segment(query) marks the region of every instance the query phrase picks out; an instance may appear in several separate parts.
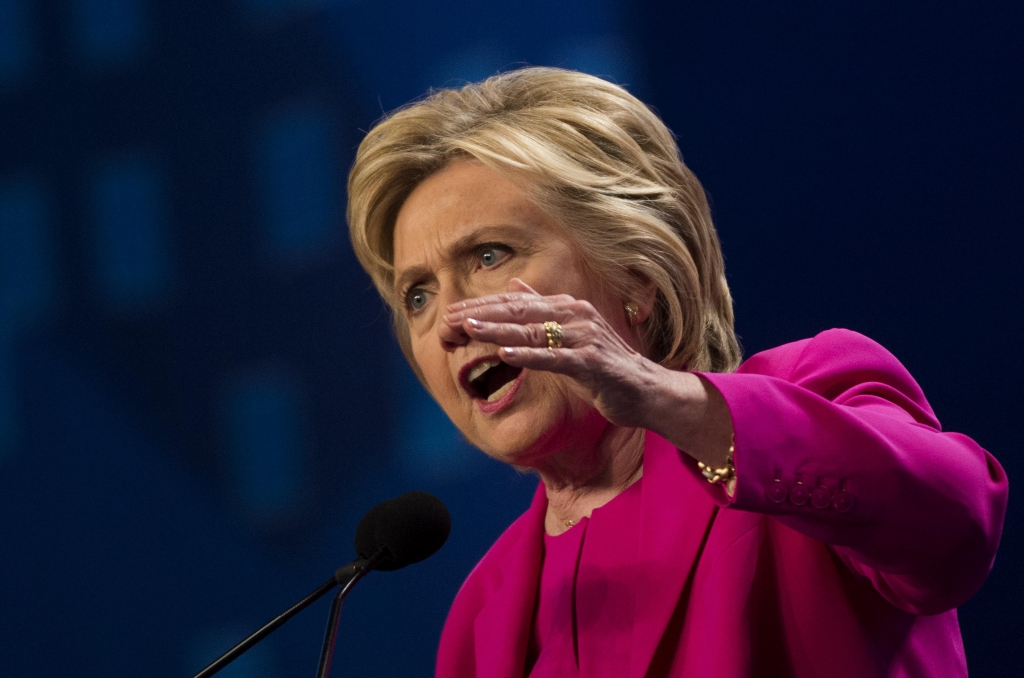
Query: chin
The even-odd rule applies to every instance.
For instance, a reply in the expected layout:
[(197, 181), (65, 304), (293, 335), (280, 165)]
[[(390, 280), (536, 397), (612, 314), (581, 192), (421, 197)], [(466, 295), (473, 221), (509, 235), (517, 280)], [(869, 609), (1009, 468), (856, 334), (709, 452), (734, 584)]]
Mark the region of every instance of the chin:
[(477, 447), (496, 460), (518, 467), (535, 467), (548, 455), (573, 446), (590, 437), (585, 432), (592, 427), (595, 418), (607, 423), (593, 408), (582, 403), (568, 403), (557, 397), (554, 402), (538, 402), (532, 407), (520, 407), (497, 420), (478, 422), (475, 439), (471, 439)]
[(467, 436), (472, 443), (490, 457), (508, 464), (519, 466), (529, 465), (528, 460), (537, 455), (543, 439), (550, 437), (545, 430), (551, 427), (525, 412), (515, 412), (507, 415), (499, 421), (476, 421), (472, 435)]
[(451, 417), (468, 440), (491, 458), (518, 467), (536, 467), (550, 454), (581, 445), (592, 438), (591, 433), (607, 424), (594, 407), (572, 392), (564, 377), (544, 373), (530, 372), (521, 376), (513, 387), (494, 391), (498, 395), (491, 400), (500, 401), (507, 394), (508, 400), (495, 411), (491, 411), (476, 398), (462, 400), (458, 419)]

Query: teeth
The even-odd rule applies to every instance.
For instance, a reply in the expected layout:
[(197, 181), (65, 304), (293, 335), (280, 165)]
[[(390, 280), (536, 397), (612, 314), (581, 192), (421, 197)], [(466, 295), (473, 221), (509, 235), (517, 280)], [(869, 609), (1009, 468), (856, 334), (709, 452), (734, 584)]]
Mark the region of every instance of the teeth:
[(492, 394), (487, 398), (487, 402), (493, 402), (499, 399), (505, 395), (511, 388), (515, 381), (516, 380), (512, 380), (504, 385)]
[(498, 365), (501, 362), (497, 360), (485, 361), (480, 363), (470, 370), (467, 376), (469, 382), (471, 382), (477, 379), (489, 369)]

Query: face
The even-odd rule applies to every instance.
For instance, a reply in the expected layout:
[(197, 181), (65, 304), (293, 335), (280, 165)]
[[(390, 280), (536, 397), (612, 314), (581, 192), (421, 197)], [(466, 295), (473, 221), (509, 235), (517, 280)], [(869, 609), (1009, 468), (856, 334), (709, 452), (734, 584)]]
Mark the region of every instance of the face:
[(516, 185), (476, 161), (458, 160), (425, 180), (408, 196), (397, 217), (394, 235), (395, 292), (409, 325), (412, 353), (430, 390), (450, 418), (472, 443), (499, 460), (522, 466), (538, 466), (546, 455), (573, 447), (594, 445), (609, 424), (584, 398), (572, 380), (556, 374), (497, 365), (481, 380), (469, 383), (467, 378), (498, 359), (498, 346), (475, 341), (442, 321), (449, 304), (515, 289), (513, 279), (519, 279), (542, 295), (566, 294), (591, 302), (621, 333), (629, 333), (622, 320), (622, 302), (586, 271), (582, 261), (555, 221), (531, 202)]

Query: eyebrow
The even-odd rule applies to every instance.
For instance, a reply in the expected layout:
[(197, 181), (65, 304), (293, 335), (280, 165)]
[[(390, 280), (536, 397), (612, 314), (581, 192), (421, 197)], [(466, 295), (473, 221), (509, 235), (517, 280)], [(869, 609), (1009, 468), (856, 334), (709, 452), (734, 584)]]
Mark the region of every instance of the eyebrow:
[[(530, 229), (519, 225), (509, 224), (497, 224), (485, 226), (467, 235), (457, 239), (446, 247), (445, 255), (448, 260), (457, 260), (480, 245), (501, 234), (507, 236), (511, 230), (514, 235), (523, 234)], [(398, 296), (409, 285), (428, 276), (431, 272), (427, 267), (415, 265), (402, 271), (395, 284), (395, 291)]]

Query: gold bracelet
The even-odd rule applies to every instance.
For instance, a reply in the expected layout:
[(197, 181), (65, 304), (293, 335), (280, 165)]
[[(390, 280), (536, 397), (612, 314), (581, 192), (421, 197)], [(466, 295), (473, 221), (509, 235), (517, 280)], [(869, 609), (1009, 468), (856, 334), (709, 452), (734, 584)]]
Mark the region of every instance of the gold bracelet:
[(705, 478), (712, 484), (727, 484), (735, 478), (735, 470), (733, 462), (734, 443), (730, 445), (725, 467), (714, 469), (702, 462), (698, 461), (698, 466)]

